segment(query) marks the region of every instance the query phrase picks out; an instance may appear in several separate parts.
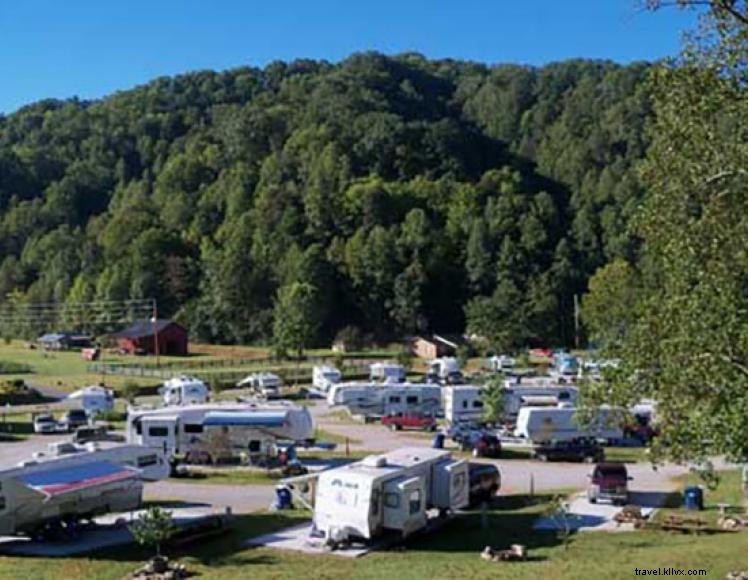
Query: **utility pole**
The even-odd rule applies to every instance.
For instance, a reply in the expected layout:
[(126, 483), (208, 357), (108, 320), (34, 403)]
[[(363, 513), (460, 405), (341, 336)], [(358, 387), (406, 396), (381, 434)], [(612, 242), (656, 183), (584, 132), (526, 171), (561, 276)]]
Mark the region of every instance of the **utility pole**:
[(580, 338), (579, 335), (579, 305), (578, 294), (575, 293), (573, 299), (574, 297), (574, 317), (575, 339), (575, 348), (579, 349)]
[(155, 299), (153, 300), (152, 317), (152, 323), (154, 342), (154, 351), (156, 359), (156, 367), (159, 368), (160, 366), (159, 338), (158, 335), (158, 326), (157, 322), (158, 320), (157, 303)]

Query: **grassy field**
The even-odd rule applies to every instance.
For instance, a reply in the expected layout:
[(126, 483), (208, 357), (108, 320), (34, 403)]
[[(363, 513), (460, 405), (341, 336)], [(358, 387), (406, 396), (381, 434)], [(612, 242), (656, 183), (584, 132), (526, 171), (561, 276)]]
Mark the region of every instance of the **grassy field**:
[[(657, 519), (661, 520), (672, 514), (701, 518), (713, 525), (720, 517), (718, 503), (728, 504), (732, 507), (727, 513), (745, 515), (746, 511), (743, 501), (740, 472), (736, 470), (719, 472), (719, 479), (717, 487), (713, 489), (704, 488), (704, 511), (688, 511), (682, 508), (683, 500), (680, 494), (675, 494), (670, 503), (673, 507), (658, 510)], [(705, 483), (695, 474), (691, 474), (678, 478), (680, 490), (690, 485), (701, 485)]]
[[(508, 496), (483, 518), (477, 513), (457, 519), (433, 534), (412, 538), (403, 548), (373, 553), (356, 560), (328, 555), (310, 556), (261, 548), (247, 549), (241, 545), (247, 538), (281, 529), (308, 517), (306, 512), (256, 514), (238, 517), (237, 529), (214, 540), (204, 541), (180, 551), (167, 553), (185, 563), (204, 579), (254, 578), (259, 579), (317, 578), (328, 579), (372, 579), (394, 577), (399, 579), (444, 578), (492, 579), (497, 578), (532, 579), (536, 578), (571, 579), (605, 578), (624, 579), (635, 577), (635, 568), (704, 569), (708, 578), (723, 578), (728, 571), (748, 568), (745, 552), (748, 533), (691, 536), (649, 531), (616, 534), (587, 533), (571, 536), (567, 546), (555, 533), (532, 531), (532, 525), (536, 517), (546, 509), (550, 496)], [(88, 556), (54, 559), (0, 557), (0, 578), (58, 579), (75, 577), (90, 580), (122, 579), (148, 555), (142, 548), (129, 547), (98, 552)], [(479, 553), (487, 544), (500, 549), (513, 543), (525, 544), (529, 551), (529, 560), (522, 563), (490, 563), (479, 559)]]

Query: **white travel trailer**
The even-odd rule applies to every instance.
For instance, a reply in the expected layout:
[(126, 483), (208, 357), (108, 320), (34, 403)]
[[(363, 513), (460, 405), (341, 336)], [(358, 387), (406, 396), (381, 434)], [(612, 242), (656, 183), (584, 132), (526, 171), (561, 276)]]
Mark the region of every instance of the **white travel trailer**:
[(562, 404), (575, 406), (579, 397), (579, 391), (576, 386), (568, 385), (560, 385), (555, 383), (535, 381), (525, 384), (517, 384), (507, 380), (504, 391), (504, 403), (505, 417), (510, 418), (516, 417), (523, 407), (528, 407), (540, 397), (544, 399), (543, 405), (547, 407), (550, 401), (555, 400), (555, 406)]
[(167, 407), (151, 410), (131, 410), (128, 415), (127, 441), (163, 450), (166, 455), (176, 461), (183, 459), (187, 462), (212, 462), (222, 459), (246, 457), (251, 463), (276, 456), (278, 441), (302, 442), (312, 438), (314, 430), (313, 420), (307, 408), (298, 406), (282, 401), (271, 403), (209, 404)]
[(609, 441), (621, 439), (623, 435), (622, 426), (622, 414), (607, 406), (601, 406), (590, 424), (580, 424), (577, 420), (577, 412), (576, 408), (560, 407), (525, 407), (519, 410), (514, 436), (524, 438), (535, 443), (541, 443), (551, 441), (566, 441), (582, 437), (592, 437)]
[(110, 412), (114, 407), (114, 396), (111, 390), (101, 386), (90, 386), (78, 390), (68, 395), (67, 400), (74, 406), (82, 408), (88, 415), (93, 415), (100, 412)]
[(433, 381), (445, 384), (461, 384), (463, 380), (461, 369), (459, 362), (455, 357), (440, 357), (429, 362), (427, 372), (428, 377)]
[(352, 414), (370, 416), (380, 416), (392, 414), (404, 414), (408, 413), (431, 414), (436, 415), (441, 409), (441, 386), (428, 384), (390, 383), (341, 383), (333, 386), (328, 393), (328, 405), (333, 406), (342, 406), (347, 408)]
[(276, 374), (268, 372), (260, 372), (248, 376), (237, 383), (237, 387), (248, 387), (256, 393), (268, 399), (280, 397), (280, 391), (282, 384), (281, 378)]
[(317, 483), (314, 510), (314, 528), (323, 534), (327, 542), (333, 545), (351, 539), (371, 539), (386, 531), (394, 531), (406, 536), (426, 527), (429, 515), (426, 510), (437, 509), (442, 513), (459, 509), (468, 505), (469, 497), (468, 463), (463, 460), (454, 460), (448, 451), (427, 448), (409, 447), (381, 455), (370, 456), (359, 462), (321, 472)]
[(406, 373), (405, 369), (402, 365), (394, 363), (380, 363), (371, 363), (369, 376), (371, 381), (390, 383), (402, 383), (406, 381)]
[(499, 372), (508, 370), (514, 368), (516, 364), (516, 360), (514, 358), (507, 355), (493, 355), (487, 359), (487, 366), (490, 371)]
[(188, 376), (180, 376), (167, 380), (159, 391), (162, 396), (164, 405), (168, 406), (179, 405), (189, 405), (207, 403), (210, 399), (210, 392), (208, 386), (202, 381), (196, 378)]
[(451, 424), (480, 421), (483, 417), (484, 413), (484, 405), (482, 399), (482, 388), (475, 386), (466, 385), (464, 386), (447, 386), (442, 389), (444, 415), (446, 420)]
[(161, 452), (138, 445), (119, 445), (105, 448), (91, 444), (81, 447), (68, 443), (50, 445), (51, 453), (36, 453), (34, 459), (0, 470), (0, 535), (25, 534), (36, 536), (60, 526), (109, 512), (130, 511), (141, 507), (143, 481), (154, 481), (168, 477), (169, 466)]
[(312, 386), (311, 392), (320, 396), (326, 397), (332, 385), (339, 384), (342, 379), (342, 374), (340, 370), (334, 367), (328, 366), (317, 366), (313, 367)]

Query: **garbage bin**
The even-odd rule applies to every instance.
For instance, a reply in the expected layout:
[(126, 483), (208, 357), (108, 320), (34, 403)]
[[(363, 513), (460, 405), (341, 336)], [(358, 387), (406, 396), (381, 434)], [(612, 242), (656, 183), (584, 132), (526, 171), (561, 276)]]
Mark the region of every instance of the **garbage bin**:
[(292, 496), (290, 491), (287, 486), (283, 485), (279, 485), (275, 487), (276, 498), (275, 503), (273, 507), (278, 510), (289, 509), (293, 509)]
[(436, 433), (433, 439), (432, 447), (435, 449), (443, 449), (444, 447), (445, 437), (444, 433)]
[(684, 507), (689, 510), (704, 510), (704, 504), (703, 489), (698, 486), (688, 486), (684, 492)]

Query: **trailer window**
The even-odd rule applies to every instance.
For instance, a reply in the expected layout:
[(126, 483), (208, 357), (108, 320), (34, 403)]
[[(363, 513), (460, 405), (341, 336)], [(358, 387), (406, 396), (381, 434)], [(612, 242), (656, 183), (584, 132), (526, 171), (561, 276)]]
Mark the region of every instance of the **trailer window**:
[(149, 428), (148, 432), (149, 436), (154, 437), (168, 437), (168, 427), (159, 427), (155, 426)]
[(4, 497), (0, 496), (0, 511), (2, 511), (5, 509), (6, 505), (6, 501)]
[(417, 404), (418, 402), (418, 397), (416, 396), (407, 396), (406, 401), (407, 404)]
[(201, 424), (185, 424), (184, 427), (184, 432), (187, 433), (196, 434), (203, 433), (203, 425)]
[(400, 403), (401, 401), (401, 397), (397, 396), (390, 396), (389, 398), (389, 402), (392, 403)]
[(261, 449), (261, 441), (257, 440), (253, 440), (249, 442), (248, 449), (250, 453), (259, 453)]
[(481, 401), (473, 401), (473, 408), (483, 408), (483, 402)]
[(468, 402), (464, 400), (462, 402), (462, 407), (463, 409), (467, 409), (468, 405)]
[(392, 492), (387, 492), (384, 496), (384, 505), (389, 508), (398, 508), (400, 504), (400, 497), (398, 493)]
[(410, 493), (409, 500), (409, 514), (415, 514), (421, 511), (421, 490), (415, 490)]
[(137, 467), (145, 467), (158, 464), (158, 455), (147, 455), (138, 457), (137, 462)]
[(560, 391), (558, 395), (558, 400), (561, 401), (569, 400), (570, 398), (570, 393), (566, 391)]

